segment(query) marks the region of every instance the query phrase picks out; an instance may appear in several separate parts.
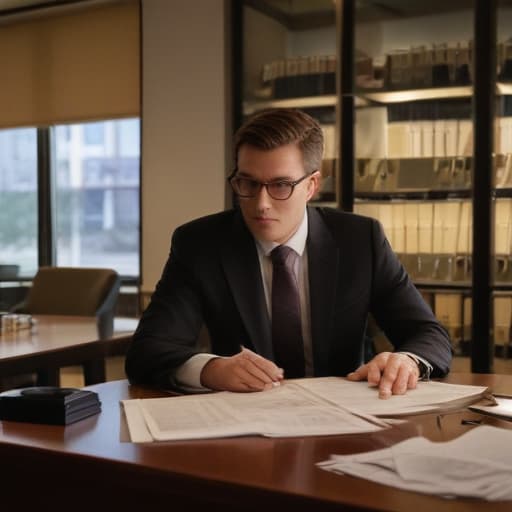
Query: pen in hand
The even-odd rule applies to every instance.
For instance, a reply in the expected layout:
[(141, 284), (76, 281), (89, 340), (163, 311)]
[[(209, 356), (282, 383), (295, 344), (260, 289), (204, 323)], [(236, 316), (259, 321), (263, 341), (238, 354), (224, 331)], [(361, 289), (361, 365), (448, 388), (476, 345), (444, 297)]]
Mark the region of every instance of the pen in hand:
[(281, 382), (280, 382), (284, 377), (284, 372), (282, 368), (277, 367), (273, 362), (268, 360), (248, 349), (242, 344), (240, 344), (240, 353), (246, 352), (248, 356), (250, 361), (256, 366), (258, 370), (263, 372), (271, 379), (271, 383), (273, 387), (280, 386)]

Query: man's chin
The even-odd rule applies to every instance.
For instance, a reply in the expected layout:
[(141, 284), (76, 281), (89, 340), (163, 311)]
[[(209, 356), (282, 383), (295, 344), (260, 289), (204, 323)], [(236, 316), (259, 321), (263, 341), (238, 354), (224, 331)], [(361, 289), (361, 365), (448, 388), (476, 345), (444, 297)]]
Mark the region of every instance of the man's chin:
[(271, 227), (272, 226), (251, 225), (250, 230), (255, 238), (262, 241), (271, 242), (275, 241), (279, 239), (279, 235), (276, 230)]

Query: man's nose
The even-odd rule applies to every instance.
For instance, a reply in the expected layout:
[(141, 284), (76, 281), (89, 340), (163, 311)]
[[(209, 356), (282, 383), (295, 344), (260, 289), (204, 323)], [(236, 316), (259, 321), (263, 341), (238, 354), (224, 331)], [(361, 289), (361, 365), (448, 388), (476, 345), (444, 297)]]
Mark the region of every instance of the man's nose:
[(256, 205), (257, 203), (258, 207), (262, 208), (266, 207), (267, 209), (271, 204), (271, 197), (268, 192), (266, 185), (262, 185), (257, 193), (255, 197)]

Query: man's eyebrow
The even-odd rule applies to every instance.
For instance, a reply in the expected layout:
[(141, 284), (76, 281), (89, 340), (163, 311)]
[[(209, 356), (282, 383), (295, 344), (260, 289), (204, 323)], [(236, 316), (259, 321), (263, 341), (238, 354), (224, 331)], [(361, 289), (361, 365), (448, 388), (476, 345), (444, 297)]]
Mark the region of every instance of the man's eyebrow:
[[(276, 177), (269, 181), (269, 183), (278, 182), (290, 182), (295, 180), (289, 176), (278, 176), (280, 177)], [(244, 178), (251, 179), (255, 181), (259, 181), (254, 177), (250, 173), (238, 170), (237, 175)]]

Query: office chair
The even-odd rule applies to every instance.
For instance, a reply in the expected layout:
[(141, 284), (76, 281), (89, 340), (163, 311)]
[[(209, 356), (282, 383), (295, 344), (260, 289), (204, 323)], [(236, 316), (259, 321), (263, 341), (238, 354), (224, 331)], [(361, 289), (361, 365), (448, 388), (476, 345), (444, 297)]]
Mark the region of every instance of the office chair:
[(13, 308), (13, 312), (33, 314), (63, 315), (74, 316), (97, 316), (98, 334), (101, 340), (112, 336), (113, 332), (114, 311), (120, 287), (120, 278), (115, 270), (104, 268), (41, 267), (36, 274), (27, 295), (25, 301)]
[(18, 277), (19, 271), (19, 265), (9, 264), (0, 264), (0, 280), (16, 279)]
[[(98, 339), (107, 339), (112, 336), (113, 332), (115, 308), (120, 288), (120, 279), (118, 273), (112, 269), (102, 268), (41, 267), (36, 274), (25, 300), (11, 309), (12, 312), (38, 315), (96, 316), (97, 321)], [(87, 362), (82, 366), (86, 383), (92, 375), (104, 377), (105, 373), (104, 360)], [(59, 369), (47, 369), (38, 373), (37, 380), (38, 385), (58, 385), (59, 379)]]

